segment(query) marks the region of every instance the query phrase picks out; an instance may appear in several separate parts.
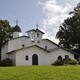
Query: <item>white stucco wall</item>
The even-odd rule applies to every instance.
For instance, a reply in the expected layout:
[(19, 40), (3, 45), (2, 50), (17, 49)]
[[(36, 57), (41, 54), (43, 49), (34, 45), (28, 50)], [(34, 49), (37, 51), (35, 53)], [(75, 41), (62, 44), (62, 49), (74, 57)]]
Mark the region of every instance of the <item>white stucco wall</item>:
[[(30, 47), (32, 48), (27, 48), (16, 52), (16, 66), (19, 65), (32, 65), (32, 56), (33, 54), (37, 54), (38, 56), (39, 57), (39, 55), (43, 53), (43, 52), (46, 53), (40, 49), (36, 47)], [(25, 60), (26, 55), (27, 57), (28, 55), (29, 59), (28, 61), (26, 60)], [(37, 59), (39, 59), (39, 64), (40, 62), (40, 58)]]
[(1, 60), (5, 60), (4, 59), (8, 58), (8, 55), (5, 53), (8, 52), (8, 44), (7, 43), (2, 47), (1, 54)]
[[(8, 42), (8, 48), (6, 48), (3, 50), (1, 51), (5, 51), (2, 53), (6, 52), (5, 53), (15, 50), (22, 48), (23, 43), (25, 48), (26, 47), (33, 45), (37, 45), (43, 48), (45, 48), (46, 45), (47, 47), (47, 49), (52, 49), (57, 48), (57, 46), (51, 42), (47, 40), (43, 40), (39, 42), (41, 43), (33, 42), (28, 38), (26, 37), (22, 37), (14, 39), (13, 39)], [(6, 45), (5, 44), (5, 46), (6, 46)]]
[(19, 37), (20, 32), (13, 32), (13, 38), (15, 38)]
[(1, 50), (1, 53), (5, 53), (8, 52), (8, 43), (5, 44), (5, 46), (4, 44)]
[(74, 54), (71, 53), (65, 50), (61, 49), (55, 49), (57, 50), (53, 50), (50, 54), (49, 52), (47, 56), (48, 56), (48, 58), (47, 63), (45, 60), (45, 64), (49, 64), (52, 63), (57, 60), (58, 56), (62, 56), (62, 58), (65, 58), (65, 55), (69, 55), (70, 60), (71, 59), (74, 59)]
[(1, 54), (1, 60), (3, 60), (9, 57), (8, 56), (6, 53), (2, 53), (4, 54)]
[(23, 38), (17, 38), (9, 41), (8, 44), (8, 52), (22, 48), (22, 44), (24, 44), (24, 39), (26, 41), (25, 37), (21, 37)]
[(11, 52), (13, 53), (8, 54), (8, 58), (12, 60), (15, 67), (16, 63), (15, 64), (16, 60), (16, 52)]
[(46, 40), (46, 39), (42, 41), (42, 44), (46, 43), (44, 44), (48, 46), (47, 47), (48, 50), (58, 48), (58, 46), (48, 40)]
[[(65, 55), (70, 55), (68, 56), (72, 59), (74, 59), (74, 55), (66, 51), (61, 49), (54, 51), (50, 53), (48, 53), (45, 51), (39, 48), (34, 46), (34, 47), (27, 48), (22, 50), (17, 51), (16, 54), (16, 66), (27, 65), (32, 65), (32, 56), (33, 54), (37, 54), (38, 56), (38, 64), (41, 65), (49, 65), (53, 63), (57, 58), (57, 57), (61, 55), (64, 59)], [(29, 56), (29, 60), (25, 60), (26, 55), (27, 56)]]

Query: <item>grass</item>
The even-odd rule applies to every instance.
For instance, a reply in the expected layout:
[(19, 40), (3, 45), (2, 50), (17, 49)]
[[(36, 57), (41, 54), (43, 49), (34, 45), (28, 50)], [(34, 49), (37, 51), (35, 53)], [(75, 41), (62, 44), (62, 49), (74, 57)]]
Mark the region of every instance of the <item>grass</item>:
[(80, 66), (78, 65), (76, 66), (29, 66), (15, 67), (0, 67), (0, 80), (80, 80)]

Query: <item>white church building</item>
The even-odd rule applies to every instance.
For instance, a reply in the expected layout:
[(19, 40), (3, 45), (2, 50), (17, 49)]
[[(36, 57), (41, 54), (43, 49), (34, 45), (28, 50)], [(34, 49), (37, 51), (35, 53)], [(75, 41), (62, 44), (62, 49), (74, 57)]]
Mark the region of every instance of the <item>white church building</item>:
[[(57, 60), (58, 56), (62, 56), (62, 58), (64, 58), (66, 54), (67, 56), (68, 54), (69, 58), (74, 59), (74, 54), (71, 52), (59, 47), (59, 46), (50, 40), (48, 39), (43, 39), (42, 37), (44, 34), (45, 33), (38, 29), (33, 29), (28, 31), (27, 30), (27, 35), (25, 36), (19, 36), (20, 31), (19, 33), (19, 31), (14, 31), (13, 34), (13, 38), (6, 43), (2, 48), (1, 56), (1, 60), (3, 60), (7, 58), (9, 58), (14, 62), (14, 66), (30, 65), (50, 65), (55, 61)], [(19, 27), (17, 24), (15, 27)]]

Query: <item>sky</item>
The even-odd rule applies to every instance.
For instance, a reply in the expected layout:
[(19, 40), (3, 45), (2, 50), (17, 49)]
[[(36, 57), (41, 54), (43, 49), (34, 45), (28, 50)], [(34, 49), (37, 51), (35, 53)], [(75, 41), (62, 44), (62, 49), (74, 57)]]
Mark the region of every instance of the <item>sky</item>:
[(45, 36), (44, 34), (43, 38), (47, 38), (55, 42), (56, 43), (58, 43), (58, 41), (59, 40), (55, 39), (55, 36), (57, 32), (59, 29), (59, 27), (64, 20), (65, 19), (70, 16), (69, 13), (69, 12), (73, 10), (74, 6), (75, 8), (78, 2), (79, 4), (80, 0), (0, 0), (0, 19), (4, 19), (2, 20), (6, 19), (9, 20), (10, 24), (13, 26), (17, 25), (16, 24), (16, 20), (18, 20), (18, 24), (21, 28), (23, 33), (24, 33), (29, 30), (34, 28), (35, 30), (37, 23), (39, 26), (38, 25), (39, 29), (40, 29), (45, 32)]

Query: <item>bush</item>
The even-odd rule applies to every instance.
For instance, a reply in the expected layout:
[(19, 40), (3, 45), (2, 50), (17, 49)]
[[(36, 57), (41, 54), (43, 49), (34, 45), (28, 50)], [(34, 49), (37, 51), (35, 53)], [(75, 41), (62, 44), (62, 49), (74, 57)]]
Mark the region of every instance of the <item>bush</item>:
[(13, 61), (11, 59), (7, 58), (7, 59), (1, 61), (0, 66), (13, 66)]
[(64, 61), (60, 60), (56, 60), (52, 65), (57, 65), (55, 66), (64, 65)]
[(78, 63), (76, 59), (71, 59), (69, 62), (70, 65), (76, 65)]
[(64, 64), (69, 64), (70, 60), (63, 60), (64, 62)]
[(79, 66), (80, 65), (80, 61), (78, 61)]

